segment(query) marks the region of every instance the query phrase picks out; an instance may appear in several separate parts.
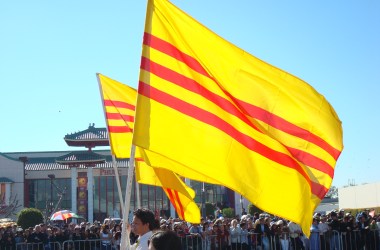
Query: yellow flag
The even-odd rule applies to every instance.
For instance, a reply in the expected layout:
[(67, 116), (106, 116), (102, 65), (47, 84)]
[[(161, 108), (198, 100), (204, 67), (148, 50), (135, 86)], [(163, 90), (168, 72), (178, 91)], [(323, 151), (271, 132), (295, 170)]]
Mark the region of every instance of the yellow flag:
[(179, 217), (183, 220), (192, 223), (200, 223), (201, 216), (200, 215), (200, 209), (194, 201), (195, 194), (194, 190), (187, 186), (176, 174), (169, 170), (162, 168), (154, 168), (148, 165), (141, 159), (137, 159), (136, 170), (136, 178), (138, 182), (142, 184), (153, 185), (162, 187), (176, 211)]
[(223, 39), (211, 31), (166, 0), (149, 0), (148, 4), (142, 54), (135, 127), (133, 143), (145, 150), (144, 160), (151, 166), (158, 165), (154, 157), (148, 157), (148, 151), (155, 156), (166, 158), (177, 164), (161, 166), (187, 177), (196, 174), (207, 177), (240, 193), (254, 204), (267, 212), (289, 219), (301, 225), (305, 233), (309, 234), (313, 211), (330, 187), (333, 178), (335, 165), (343, 147), (341, 122), (331, 105), (316, 91), (304, 81), (260, 60)]
[[(112, 153), (119, 158), (129, 158), (130, 156), (134, 123), (135, 105), (137, 94), (135, 89), (116, 81), (101, 74), (97, 73), (102, 92), (103, 102), (110, 140)], [(173, 172), (165, 169), (158, 168), (153, 168), (145, 164), (139, 157), (142, 150), (136, 147), (136, 159), (139, 159), (139, 164), (136, 164), (136, 178), (139, 183), (150, 185), (154, 185), (162, 187), (181, 219), (194, 223), (200, 223), (200, 210), (194, 201), (195, 191), (190, 188)], [(161, 163), (166, 164), (165, 159), (163, 158)]]
[[(100, 84), (104, 110), (111, 147), (112, 154), (119, 158), (129, 158), (131, 150), (135, 110), (135, 106), (137, 95), (136, 90), (133, 88), (118, 82), (101, 74), (97, 74)], [(138, 151), (136, 151), (137, 156), (139, 156)]]

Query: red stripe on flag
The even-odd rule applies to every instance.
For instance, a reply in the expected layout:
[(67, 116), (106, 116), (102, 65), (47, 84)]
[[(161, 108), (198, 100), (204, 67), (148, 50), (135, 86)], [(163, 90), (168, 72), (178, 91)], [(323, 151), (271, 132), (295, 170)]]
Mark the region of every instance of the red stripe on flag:
[(104, 100), (104, 106), (109, 106), (119, 108), (123, 108), (133, 110), (135, 110), (135, 105), (132, 105), (132, 104), (120, 101), (110, 100)]
[(207, 72), (198, 61), (194, 58), (184, 53), (178, 49), (178, 48), (171, 44), (155, 36), (148, 33), (144, 33), (144, 39), (143, 41), (144, 45), (147, 45), (172, 57), (184, 63), (189, 67), (195, 71), (203, 75), (211, 78)]
[[(333, 147), (321, 138), (307, 130), (306, 130), (291, 123), (280, 117), (261, 108), (247, 103), (241, 100), (239, 100), (229, 95), (229, 96), (238, 106), (245, 107), (241, 110), (246, 110), (246, 114), (251, 116), (255, 119), (260, 120), (277, 129), (310, 142), (320, 147), (330, 154), (335, 160), (337, 160), (341, 152)], [(210, 78), (211, 80), (216, 81), (212, 76), (210, 76), (200, 63), (194, 58), (186, 54), (173, 45), (149, 33), (144, 33), (144, 44), (164, 53), (182, 62), (195, 71)]]
[(132, 133), (133, 131), (134, 130), (127, 126), (108, 126), (108, 132), (111, 133)]
[(182, 213), (182, 217), (184, 221), (185, 219), (186, 221), (185, 214), (184, 210), (183, 205), (180, 198), (178, 194), (178, 191), (177, 190), (173, 190), (175, 194), (175, 197), (179, 205), (181, 213)]
[(304, 151), (293, 148), (287, 147), (287, 148), (292, 155), (297, 159), (303, 159), (303, 163), (304, 163), (310, 167), (326, 174), (332, 178), (334, 177), (334, 169), (325, 161), (311, 154)]
[[(261, 155), (281, 165), (294, 169), (302, 175), (312, 188), (310, 178), (300, 165), (293, 158), (286, 154), (276, 151), (265, 145), (257, 141), (253, 138), (240, 132), (233, 126), (216, 115), (168, 94), (145, 83), (140, 81), (139, 84), (139, 93), (164, 105), (174, 109), (183, 114), (210, 125), (222, 131), (240, 143), (248, 149)], [(320, 190), (311, 190), (316, 195), (320, 193)]]
[(123, 120), (127, 122), (134, 122), (134, 116), (132, 115), (125, 115), (118, 113), (112, 113), (106, 112), (106, 118), (109, 120)]
[[(163, 66), (149, 60), (148, 58), (142, 57), (141, 62), (141, 68), (154, 74), (162, 78), (186, 89), (200, 95), (205, 98), (214, 103), (221, 108), (232, 115), (238, 118), (243, 122), (250, 126), (254, 129), (261, 132), (242, 112), (241, 109), (239, 109), (226, 99), (219, 96), (204, 87), (191, 78), (189, 78)], [(333, 179), (334, 169), (323, 161), (316, 157), (309, 157), (311, 156), (308, 152), (298, 151), (297, 150), (297, 154), (293, 155), (296, 159), (308, 166), (312, 168), (317, 169), (327, 174)], [(290, 153), (296, 152), (296, 150), (291, 148), (287, 147)], [(320, 164), (323, 162), (325, 164)]]
[(328, 189), (324, 186), (318, 183), (314, 182), (312, 182), (311, 185), (311, 189), (316, 191), (314, 192), (316, 193), (312, 193), (315, 195), (320, 199), (322, 200), (325, 196), (328, 191)]
[(182, 205), (180, 201), (174, 197), (173, 193), (171, 192), (173, 191), (178, 192), (169, 188), (165, 188), (165, 189), (169, 196), (169, 198), (173, 206), (176, 208), (177, 212), (181, 219), (184, 219), (184, 213)]

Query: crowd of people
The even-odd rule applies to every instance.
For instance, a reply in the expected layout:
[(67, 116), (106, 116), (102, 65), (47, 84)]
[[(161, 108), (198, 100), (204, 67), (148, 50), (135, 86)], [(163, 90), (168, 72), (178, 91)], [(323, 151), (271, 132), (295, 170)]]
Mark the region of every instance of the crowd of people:
[[(313, 223), (310, 230), (310, 237), (306, 237), (297, 223), (263, 213), (232, 218), (225, 218), (221, 215), (202, 219), (200, 224), (190, 224), (177, 218), (155, 218), (152, 211), (145, 209), (137, 209), (134, 213), (133, 220), (128, 228), (132, 249), (141, 250), (149, 249), (149, 242), (153, 242), (150, 249), (159, 249), (182, 250), (188, 249), (197, 250), (249, 250), (258, 249), (265, 250), (274, 249), (291, 250), (306, 249), (314, 250), (345, 249), (363, 249), (376, 250), (380, 249), (379, 239), (380, 217), (373, 214), (368, 211), (363, 211), (355, 215), (342, 211), (333, 211), (327, 214), (314, 214)], [(16, 225), (0, 228), (0, 249), (23, 249), (22, 245), (29, 244), (36, 246), (32, 249), (54, 250), (54, 243), (71, 242), (65, 246), (70, 249), (87, 249), (116, 250), (120, 249), (122, 230), (122, 225), (110, 220), (105, 223), (93, 222), (71, 223), (60, 226), (41, 224), (25, 229), (20, 228)]]

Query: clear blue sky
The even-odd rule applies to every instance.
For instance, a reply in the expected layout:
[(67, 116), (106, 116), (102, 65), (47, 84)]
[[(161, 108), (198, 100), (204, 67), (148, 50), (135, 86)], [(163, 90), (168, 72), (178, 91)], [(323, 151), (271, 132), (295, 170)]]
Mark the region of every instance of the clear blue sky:
[[(0, 152), (10, 152), (71, 150), (62, 139), (66, 134), (86, 129), (90, 123), (95, 123), (96, 127), (105, 127), (105, 123), (98, 86), (95, 74), (99, 72), (121, 82), (136, 87), (138, 79), (142, 37), (145, 20), (146, 0), (84, 1), (50, 1), (46, 0), (28, 1), (18, 1), (4, 0), (0, 5), (0, 69), (1, 103)], [(380, 2), (375, 0), (353, 1), (300, 1), (268, 1), (246, 0), (237, 1), (215, 0), (174, 0), (173, 3), (221, 36), (252, 54), (305, 80), (326, 97), (336, 110), (343, 124), (345, 148), (337, 164), (333, 185), (340, 187), (352, 180), (357, 184), (380, 181), (380, 165), (377, 160), (380, 150), (379, 116), (380, 98)]]

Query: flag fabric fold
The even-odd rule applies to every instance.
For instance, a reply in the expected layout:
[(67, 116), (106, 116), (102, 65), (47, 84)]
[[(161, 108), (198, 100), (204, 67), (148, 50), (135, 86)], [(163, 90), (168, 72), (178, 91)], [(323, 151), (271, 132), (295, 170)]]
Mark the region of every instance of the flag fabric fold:
[(200, 223), (200, 211), (198, 206), (193, 200), (195, 196), (195, 191), (186, 185), (183, 181), (178, 175), (171, 171), (163, 168), (155, 168), (148, 165), (141, 159), (136, 159), (136, 178), (138, 182), (142, 184), (153, 185), (162, 187), (167, 196), (175, 209), (180, 219), (192, 223)]
[[(137, 96), (137, 91), (133, 88), (98, 73), (98, 76), (101, 87), (103, 102), (110, 141), (112, 153), (119, 158), (129, 158), (132, 144), (132, 137), (134, 124), (135, 104)], [(200, 223), (200, 211), (196, 203), (194, 202), (195, 192), (182, 181), (177, 175), (171, 171), (166, 169), (162, 169), (158, 166), (154, 167), (149, 166), (139, 157), (144, 151), (137, 147), (135, 155), (137, 160), (136, 169), (136, 180), (140, 183), (150, 185), (160, 186), (164, 190), (173, 206), (176, 210), (181, 219), (193, 223)], [(162, 157), (160, 163), (164, 164), (167, 162)]]
[(150, 166), (159, 165), (160, 157), (174, 163), (161, 166), (185, 177), (196, 176), (198, 180), (203, 178), (228, 187), (240, 193), (254, 204), (267, 212), (280, 216), (300, 224), (305, 233), (309, 233), (313, 211), (327, 192), (332, 182), (336, 162), (343, 148), (342, 129), (340, 120), (332, 107), (325, 98), (304, 81), (253, 56), (220, 37), (166, 0), (148, 0), (136, 111), (133, 144), (145, 150), (144, 159)]

